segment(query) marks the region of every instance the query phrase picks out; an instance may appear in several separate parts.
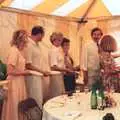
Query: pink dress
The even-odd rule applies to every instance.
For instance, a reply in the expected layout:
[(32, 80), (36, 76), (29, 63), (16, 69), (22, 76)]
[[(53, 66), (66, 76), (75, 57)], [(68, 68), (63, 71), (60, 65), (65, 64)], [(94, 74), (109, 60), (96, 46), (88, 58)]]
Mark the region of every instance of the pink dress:
[[(3, 109), (2, 120), (23, 120), (23, 117), (19, 114), (18, 113), (18, 104), (20, 101), (25, 99), (26, 97), (26, 90), (24, 76), (8, 76), (7, 79), (9, 80), (8, 91), (8, 96), (7, 101), (6, 99), (3, 107)], [(25, 68), (25, 60), (24, 58), (18, 49), (14, 46), (12, 47), (11, 47), (9, 55), (7, 60), (7, 64), (12, 65), (14, 66), (17, 71), (23, 71)]]

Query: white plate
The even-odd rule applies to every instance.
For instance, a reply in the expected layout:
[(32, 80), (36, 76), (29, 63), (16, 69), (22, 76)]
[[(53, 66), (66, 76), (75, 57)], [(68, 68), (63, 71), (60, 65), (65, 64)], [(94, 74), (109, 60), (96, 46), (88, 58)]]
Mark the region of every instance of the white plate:
[(83, 115), (78, 111), (67, 111), (69, 112), (65, 112), (64, 116), (69, 117), (73, 119), (75, 119), (80, 116)]

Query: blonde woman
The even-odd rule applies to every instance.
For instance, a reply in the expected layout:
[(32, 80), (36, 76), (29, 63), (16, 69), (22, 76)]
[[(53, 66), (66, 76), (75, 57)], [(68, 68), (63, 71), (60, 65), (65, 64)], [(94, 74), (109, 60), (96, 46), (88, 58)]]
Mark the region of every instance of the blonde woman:
[(52, 44), (52, 46), (49, 52), (49, 64), (52, 71), (58, 71), (56, 72), (60, 73), (59, 78), (55, 79), (57, 78), (52, 78), (51, 76), (51, 79), (54, 79), (50, 81), (51, 97), (54, 97), (62, 94), (66, 91), (63, 90), (65, 90), (64, 88), (63, 73), (66, 72), (70, 72), (71, 70), (67, 68), (65, 68), (64, 59), (64, 55), (63, 51), (61, 47), (61, 44), (63, 40), (63, 36), (62, 33), (55, 32), (50, 36), (50, 40)]
[(26, 91), (25, 84), (24, 76), (29, 74), (29, 71), (26, 71), (25, 68), (25, 61), (24, 57), (23, 50), (26, 46), (27, 44), (27, 34), (25, 30), (19, 30), (14, 32), (13, 37), (11, 43), (11, 49), (10, 49), (7, 61), (7, 67), (8, 75), (7, 79), (9, 80), (8, 93), (8, 98), (5, 102), (3, 108), (2, 120), (23, 120), (23, 118), (18, 112), (18, 104), (19, 102), (27, 97), (26, 95)]

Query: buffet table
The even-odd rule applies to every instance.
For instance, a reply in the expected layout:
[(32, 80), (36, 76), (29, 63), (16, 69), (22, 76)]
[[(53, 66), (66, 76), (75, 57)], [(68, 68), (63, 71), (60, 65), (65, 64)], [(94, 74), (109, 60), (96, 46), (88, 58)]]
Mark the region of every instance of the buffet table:
[(69, 97), (66, 95), (59, 96), (54, 98), (50, 100), (44, 105), (43, 112), (43, 120), (102, 120), (102, 117), (107, 113), (112, 113), (115, 117), (116, 119), (114, 120), (120, 120), (120, 94), (118, 93), (112, 93), (111, 95), (115, 100), (117, 102), (117, 106), (112, 108), (107, 108), (102, 111), (103, 110), (91, 110), (90, 105), (90, 99), (91, 93), (77, 93), (70, 97)]

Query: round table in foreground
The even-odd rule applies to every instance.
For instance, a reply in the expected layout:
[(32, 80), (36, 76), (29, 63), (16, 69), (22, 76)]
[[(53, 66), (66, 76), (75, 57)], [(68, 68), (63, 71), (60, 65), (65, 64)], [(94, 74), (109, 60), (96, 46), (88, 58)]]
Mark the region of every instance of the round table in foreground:
[(114, 120), (120, 120), (120, 94), (118, 93), (113, 93), (112, 96), (117, 103), (117, 106), (112, 108), (107, 108), (102, 111), (100, 110), (92, 110), (90, 107), (90, 98), (91, 94), (89, 93), (77, 93), (71, 97), (67, 97), (67, 95), (64, 95), (56, 97), (50, 100), (44, 105), (43, 114), (43, 120), (102, 120), (102, 117), (107, 113), (112, 113), (115, 117), (116, 119)]

